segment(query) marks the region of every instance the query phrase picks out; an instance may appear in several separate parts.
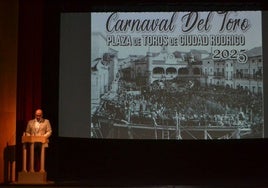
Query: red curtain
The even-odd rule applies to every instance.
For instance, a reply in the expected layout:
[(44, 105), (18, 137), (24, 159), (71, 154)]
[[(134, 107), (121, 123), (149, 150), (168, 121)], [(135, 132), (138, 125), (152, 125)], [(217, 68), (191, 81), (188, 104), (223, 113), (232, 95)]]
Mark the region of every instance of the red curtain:
[(24, 0), (19, 2), (19, 29), (18, 44), (18, 48), (17, 87), (17, 118), (16, 128), (17, 152), (17, 171), (21, 171), (21, 150), (20, 143), (21, 137), (26, 128), (27, 121), (33, 117), (34, 110), (41, 107), (42, 93), (42, 89), (41, 85), (42, 79), (42, 61), (43, 27), (43, 13), (44, 5), (43, 0)]
[(24, 1), (19, 1), (19, 29), (18, 56), (17, 95), (17, 121), (24, 123), (33, 117), (33, 111), (37, 108), (41, 107), (41, 102), (42, 94), (41, 88), (42, 69), (41, 71), (42, 63), (42, 55), (43, 15), (43, 1), (37, 0), (28, 0)]

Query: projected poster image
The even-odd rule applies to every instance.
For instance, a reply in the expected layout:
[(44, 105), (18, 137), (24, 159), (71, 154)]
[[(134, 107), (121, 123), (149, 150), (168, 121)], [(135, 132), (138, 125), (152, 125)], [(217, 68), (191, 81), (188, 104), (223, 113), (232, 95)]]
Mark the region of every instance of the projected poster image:
[(229, 12), (120, 12), (91, 13), (91, 109), (90, 138), (108, 139), (229, 139), (264, 138), (263, 81), (262, 23), (260, 11), (231, 11)]

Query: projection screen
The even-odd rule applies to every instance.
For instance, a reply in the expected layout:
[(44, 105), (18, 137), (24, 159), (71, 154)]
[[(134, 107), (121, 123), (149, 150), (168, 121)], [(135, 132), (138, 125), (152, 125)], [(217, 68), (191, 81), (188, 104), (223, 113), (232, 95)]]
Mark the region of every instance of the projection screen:
[(61, 13), (60, 38), (59, 110), (59, 136), (68, 137), (77, 137), (97, 139), (173, 139), (179, 140), (188, 139), (236, 139), (265, 138), (263, 93), (264, 95), (263, 69), (262, 11), (211, 11), (209, 12), (99, 12), (77, 13)]

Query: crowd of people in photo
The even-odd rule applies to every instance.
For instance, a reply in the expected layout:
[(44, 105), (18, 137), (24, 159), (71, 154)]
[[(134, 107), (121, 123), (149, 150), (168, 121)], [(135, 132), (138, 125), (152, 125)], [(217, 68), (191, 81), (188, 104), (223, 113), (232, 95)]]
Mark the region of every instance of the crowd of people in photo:
[(137, 124), (141, 125), (145, 124), (174, 126), (179, 124), (182, 126), (230, 126), (253, 127), (261, 128), (263, 125), (263, 102), (262, 95), (252, 93), (248, 90), (240, 88), (235, 89), (222, 86), (209, 85), (205, 86), (201, 86), (199, 82), (191, 80), (181, 81), (166, 81), (156, 82), (147, 87), (143, 87), (137, 86), (134, 82), (131, 83), (121, 80), (117, 97), (112, 100), (104, 100), (101, 106), (97, 112), (99, 116), (103, 116), (123, 122)]

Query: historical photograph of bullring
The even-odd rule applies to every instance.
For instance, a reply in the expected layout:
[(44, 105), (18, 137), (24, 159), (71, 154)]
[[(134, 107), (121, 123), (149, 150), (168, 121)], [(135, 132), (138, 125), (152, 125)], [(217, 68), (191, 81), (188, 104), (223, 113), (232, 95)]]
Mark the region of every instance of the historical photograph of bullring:
[(263, 64), (261, 22), (261, 13), (257, 11), (250, 11), (230, 12), (127, 12), (91, 13), (91, 111), (90, 138), (135, 139), (232, 139), (263, 138), (264, 134), (263, 99)]

